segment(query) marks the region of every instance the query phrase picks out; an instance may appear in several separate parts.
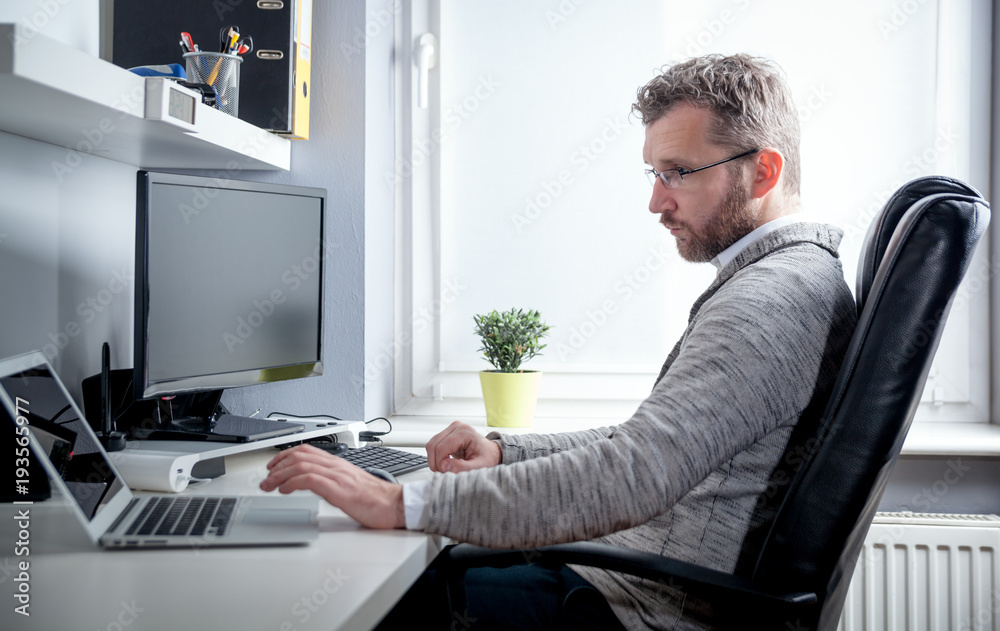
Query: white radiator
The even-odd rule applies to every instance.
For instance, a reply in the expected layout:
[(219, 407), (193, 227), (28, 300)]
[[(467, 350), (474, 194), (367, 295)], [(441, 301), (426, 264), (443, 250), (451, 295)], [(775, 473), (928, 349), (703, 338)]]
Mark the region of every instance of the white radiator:
[(844, 631), (1000, 631), (1000, 517), (993, 515), (960, 515), (901, 513), (878, 513), (868, 534), (856, 567), (838, 629)]

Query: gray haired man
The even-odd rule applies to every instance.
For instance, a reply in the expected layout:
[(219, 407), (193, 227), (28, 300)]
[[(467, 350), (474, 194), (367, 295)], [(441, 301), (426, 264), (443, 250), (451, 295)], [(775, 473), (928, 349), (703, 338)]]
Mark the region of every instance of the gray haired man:
[[(517, 548), (591, 539), (668, 556), (726, 572), (739, 571), (739, 559), (754, 552), (755, 533), (768, 526), (767, 515), (759, 510), (794, 427), (804, 416), (823, 410), (857, 318), (836, 252), (843, 233), (831, 226), (800, 220), (798, 116), (786, 83), (771, 62), (743, 55), (709, 55), (669, 66), (639, 91), (634, 107), (645, 127), (643, 158), (653, 187), (649, 208), (674, 238), (681, 257), (692, 262), (711, 262), (719, 272), (692, 308), (688, 327), (667, 358), (650, 394), (631, 418), (615, 426), (566, 434), (482, 435), (465, 423), (455, 422), (426, 444), (432, 479), (400, 486), (385, 483), (322, 451), (302, 446), (277, 455), (261, 488), (284, 492), (309, 488), (365, 525), (376, 528), (411, 528), (489, 547)], [(414, 623), (448, 629), (459, 615), (474, 628), (535, 629), (712, 629), (713, 607), (658, 583), (592, 568), (529, 567), (471, 570), (465, 578), (469, 610), (433, 618), (442, 598), (434, 589), (433, 566), (383, 622), (382, 629)]]

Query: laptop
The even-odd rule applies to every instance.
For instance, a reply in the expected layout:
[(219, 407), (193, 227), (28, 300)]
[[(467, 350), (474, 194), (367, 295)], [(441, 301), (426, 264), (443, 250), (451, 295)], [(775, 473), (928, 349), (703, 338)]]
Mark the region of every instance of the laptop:
[(198, 547), (307, 544), (318, 536), (318, 498), (313, 496), (262, 496), (136, 495), (131, 491), (84, 416), (43, 354), (38, 351), (0, 360), (0, 428), (14, 429), (20, 447), (26, 434), (33, 452), (44, 471), (27, 471), (26, 487), (35, 476), (48, 475), (51, 484), (69, 500), (70, 507), (94, 543), (106, 548), (125, 549), (160, 547)]

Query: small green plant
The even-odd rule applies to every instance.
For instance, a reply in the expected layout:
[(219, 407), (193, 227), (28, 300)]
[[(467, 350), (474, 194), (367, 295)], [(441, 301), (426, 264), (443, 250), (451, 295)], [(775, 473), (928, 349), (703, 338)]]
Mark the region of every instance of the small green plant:
[(479, 350), (497, 371), (510, 373), (519, 372), (521, 364), (539, 354), (546, 345), (538, 343), (540, 339), (546, 335), (550, 327), (542, 322), (538, 311), (511, 310), (503, 312), (494, 311), (484, 315), (474, 315), (475, 331), (481, 338), (482, 346)]

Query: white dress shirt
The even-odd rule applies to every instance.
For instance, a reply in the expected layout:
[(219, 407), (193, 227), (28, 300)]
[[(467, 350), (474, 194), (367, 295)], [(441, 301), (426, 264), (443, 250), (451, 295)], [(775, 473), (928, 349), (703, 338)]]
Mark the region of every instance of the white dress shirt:
[(405, 513), (406, 528), (410, 530), (423, 530), (426, 526), (429, 520), (429, 516), (427, 508), (426, 494), (429, 483), (428, 479), (419, 481), (403, 483), (403, 494)]
[(763, 224), (743, 237), (712, 259), (711, 262), (719, 271), (723, 268), (737, 256), (741, 252), (752, 243), (776, 229), (804, 220), (804, 218), (801, 213), (794, 213), (777, 218)]

